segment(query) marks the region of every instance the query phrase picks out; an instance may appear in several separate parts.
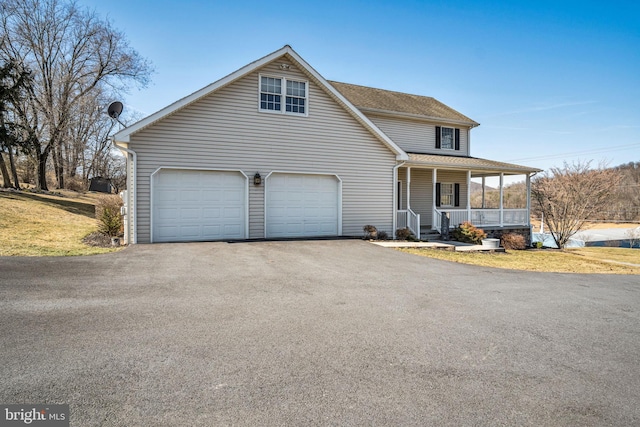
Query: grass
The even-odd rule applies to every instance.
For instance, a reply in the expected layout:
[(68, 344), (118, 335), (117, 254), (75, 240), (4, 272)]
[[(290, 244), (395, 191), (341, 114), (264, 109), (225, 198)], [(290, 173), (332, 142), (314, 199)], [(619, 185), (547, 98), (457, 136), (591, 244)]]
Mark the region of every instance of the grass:
[[(508, 269), (542, 272), (601, 274), (640, 274), (640, 250), (636, 249), (587, 247), (583, 248), (560, 250), (549, 249), (539, 250), (508, 251), (504, 253), (485, 253), (477, 252), (473, 253), (459, 252), (427, 248), (400, 248), (401, 251), (422, 256), (472, 265)], [(636, 266), (625, 265), (620, 263), (636, 264)]]
[(71, 192), (62, 192), (60, 196), (21, 192), (0, 192), (0, 256), (55, 256), (88, 255), (115, 252), (118, 248), (104, 248), (88, 246), (81, 239), (97, 229), (97, 223), (94, 217), (95, 213), (94, 200), (91, 195), (82, 195)]

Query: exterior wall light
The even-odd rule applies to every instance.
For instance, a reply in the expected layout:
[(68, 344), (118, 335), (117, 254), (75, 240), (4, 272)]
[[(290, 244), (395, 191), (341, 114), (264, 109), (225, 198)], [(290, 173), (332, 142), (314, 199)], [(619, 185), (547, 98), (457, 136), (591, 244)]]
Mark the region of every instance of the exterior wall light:
[(259, 173), (260, 172), (256, 172), (256, 173), (253, 178), (254, 185), (258, 186), (261, 185), (262, 179)]

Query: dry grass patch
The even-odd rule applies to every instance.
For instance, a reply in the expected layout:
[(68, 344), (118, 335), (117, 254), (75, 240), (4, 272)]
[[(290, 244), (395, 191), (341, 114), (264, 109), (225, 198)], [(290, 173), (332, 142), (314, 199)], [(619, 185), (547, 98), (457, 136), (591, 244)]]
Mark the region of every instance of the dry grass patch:
[(82, 242), (83, 238), (97, 229), (97, 223), (94, 217), (95, 209), (90, 197), (84, 196), (75, 198), (27, 193), (20, 193), (0, 191), (0, 243), (0, 256), (52, 256), (85, 255), (112, 252), (118, 249), (108, 248), (90, 247)]
[[(573, 249), (569, 250), (539, 250), (509, 251), (502, 253), (475, 253), (457, 252), (426, 248), (400, 248), (404, 252), (444, 260), (467, 264), (489, 267), (529, 271), (544, 272), (603, 274), (640, 274), (640, 267), (618, 264), (621, 258), (607, 259), (598, 250), (620, 249), (618, 250), (640, 253), (638, 250), (613, 248), (580, 248), (591, 255), (587, 256)], [(635, 257), (639, 256), (633, 253), (628, 256)], [(614, 258), (610, 254), (607, 258)]]
[(636, 249), (609, 247), (585, 247), (583, 248), (576, 248), (568, 249), (569, 252), (594, 260), (608, 262), (634, 264), (640, 266), (640, 250)]

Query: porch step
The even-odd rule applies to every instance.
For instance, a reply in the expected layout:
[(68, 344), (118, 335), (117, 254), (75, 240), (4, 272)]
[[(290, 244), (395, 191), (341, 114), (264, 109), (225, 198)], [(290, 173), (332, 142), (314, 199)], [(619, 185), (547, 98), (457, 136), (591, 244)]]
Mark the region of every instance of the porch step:
[(441, 235), (437, 230), (433, 230), (433, 229), (428, 228), (426, 229), (421, 229), (420, 234), (420, 240), (425, 241), (441, 240)]

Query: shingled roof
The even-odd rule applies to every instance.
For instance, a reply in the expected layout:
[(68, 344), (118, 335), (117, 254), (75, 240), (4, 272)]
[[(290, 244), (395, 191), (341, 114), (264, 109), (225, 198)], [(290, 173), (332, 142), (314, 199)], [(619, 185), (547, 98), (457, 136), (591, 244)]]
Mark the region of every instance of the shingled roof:
[(446, 121), (474, 126), (480, 125), (466, 116), (431, 97), (410, 94), (338, 82), (328, 81), (336, 89), (351, 103), (363, 112), (387, 112)]
[(514, 164), (472, 157), (454, 156), (436, 155), (409, 153), (409, 162), (417, 165), (422, 164), (427, 164), (431, 166), (446, 168), (462, 168), (480, 171), (497, 171), (509, 173), (520, 174), (538, 172), (542, 171), (540, 169)]

